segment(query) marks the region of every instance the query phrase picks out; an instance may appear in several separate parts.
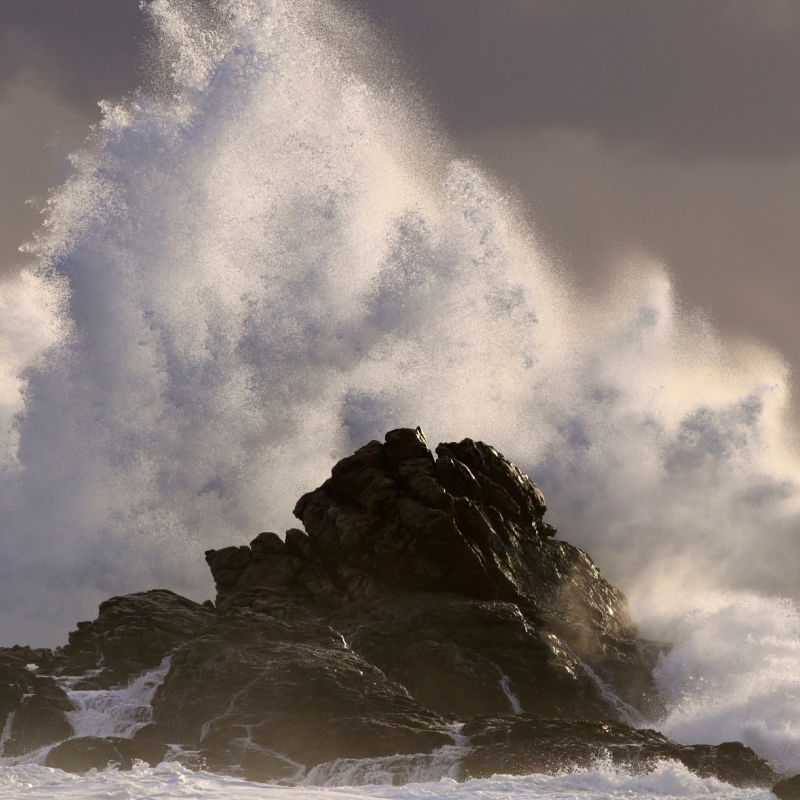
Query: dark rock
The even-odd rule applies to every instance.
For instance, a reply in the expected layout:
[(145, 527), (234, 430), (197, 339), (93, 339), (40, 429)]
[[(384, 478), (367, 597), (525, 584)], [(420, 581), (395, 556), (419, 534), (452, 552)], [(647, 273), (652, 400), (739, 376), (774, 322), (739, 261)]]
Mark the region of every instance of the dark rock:
[[(59, 674), (79, 675), (102, 665), (102, 673), (93, 679), (97, 689), (121, 683), (142, 672), (154, 668), (179, 644), (197, 635), (217, 618), (213, 610), (166, 590), (152, 590), (145, 592), (111, 598), (100, 605), (98, 618), (70, 633), (68, 643), (60, 654)], [(86, 683), (79, 688), (93, 688)]]
[(527, 712), (543, 716), (567, 715), (601, 719), (615, 718), (616, 711), (598, 694), (597, 686), (576, 657), (566, 650), (558, 637), (532, 627), (517, 605), (506, 602), (477, 600), (456, 595), (417, 594), (387, 596), (359, 613), (352, 609), (332, 620), (353, 650), (407, 688), (412, 696), (446, 717), (461, 719), (479, 714), (514, 712), (515, 702)]
[(249, 753), (250, 771), (255, 770), (253, 752), (280, 754), (281, 774), (271, 774), (274, 779), (283, 777), (289, 763), (309, 765), (339, 757), (366, 757), (427, 750), (450, 741), (441, 730), (445, 722), (389, 679), (381, 671), (348, 649), (340, 636), (312, 613), (295, 613), (291, 622), (261, 613), (237, 612), (203, 635), (181, 646), (173, 655), (170, 670), (154, 703), (154, 729), (162, 741), (179, 741), (206, 752), (212, 761)]
[(275, 532), (262, 532), (251, 541), (250, 547), (253, 559), (258, 559), (266, 557), (270, 555), (283, 553), (284, 549), (284, 542)]
[[(372, 441), (335, 465), (328, 481), (299, 500), (294, 511), (309, 532), (289, 531), (282, 548), (270, 534), (270, 547), (254, 546), (250, 558), (239, 547), (212, 552), (207, 556), (218, 588), (217, 608), (251, 607), (269, 597), (305, 596), (332, 609), (354, 609), (364, 643), (371, 624), (362, 606), (414, 594), (455, 595), (467, 600), (514, 604), (527, 625), (530, 652), (539, 652), (536, 677), (520, 683), (542, 687), (531, 706), (547, 717), (571, 707), (572, 713), (602, 719), (612, 714), (596, 677), (613, 685), (626, 704), (651, 717), (662, 711), (652, 681), (652, 668), (664, 646), (640, 639), (628, 612), (625, 597), (602, 578), (589, 557), (577, 548), (552, 538), (555, 530), (543, 521), (546, 505), (541, 492), (526, 475), (489, 445), (467, 439), (437, 446), (435, 461), (420, 430), (402, 429), (388, 432), (385, 444)], [(427, 649), (453, 656), (445, 661), (455, 670), (456, 651), (470, 651), (449, 641), (456, 626), (445, 617), (457, 605), (448, 599), (435, 612), (437, 630), (428, 625)], [(390, 663), (412, 663), (419, 639), (411, 634), (393, 638), (378, 662), (387, 673), (420, 685)], [(475, 709), (501, 711), (495, 690), (482, 685), (473, 689)], [(486, 663), (493, 658), (477, 650), (456, 671), (468, 679), (467, 662)], [(447, 684), (433, 677), (445, 672), (433, 666), (426, 685)], [(430, 690), (441, 699), (454, 693), (457, 680), (444, 695)], [(461, 691), (458, 709), (470, 707)]]
[(290, 555), (300, 558), (307, 557), (309, 553), (308, 537), (306, 533), (298, 529), (288, 529), (285, 535), (285, 551)]
[(589, 767), (598, 760), (609, 758), (615, 764), (633, 771), (648, 771), (660, 760), (677, 760), (702, 777), (714, 777), (736, 786), (764, 786), (774, 782), (776, 775), (770, 764), (739, 742), (728, 742), (717, 746), (705, 745), (678, 745), (654, 730), (638, 730), (617, 722), (570, 721), (561, 719), (547, 720), (515, 717), (473, 720), (464, 726), (462, 733), (469, 737), (472, 748), (462, 761), (463, 778), (488, 777), (496, 773), (526, 774), (531, 773), (557, 773), (565, 769)]
[(303, 764), (296, 762), (277, 752), (261, 747), (248, 738), (246, 730), (240, 730), (241, 737), (229, 737), (223, 747), (216, 746), (198, 750), (197, 754), (202, 768), (218, 772), (234, 772), (248, 780), (266, 782), (296, 783), (302, 779), (305, 773), (305, 768)]
[(772, 787), (772, 791), (779, 800), (800, 800), (800, 774), (789, 778), (785, 778), (779, 781)]
[(66, 712), (73, 711), (74, 707), (62, 689), (49, 678), (41, 678), (34, 681), (31, 694), (25, 696), (15, 710), (9, 734), (4, 744), (3, 753), (9, 756), (19, 756), (72, 735), (73, 729), (65, 716)]
[(396, 467), (403, 461), (418, 459), (432, 464), (433, 460), (423, 433), (419, 427), (415, 429), (396, 429), (388, 432), (385, 437), (385, 453), (387, 461), (390, 467)]
[(76, 737), (60, 743), (48, 752), (45, 761), (47, 766), (75, 773), (84, 773), (91, 769), (103, 769), (109, 766), (115, 766), (121, 769), (130, 769), (136, 761), (143, 761), (154, 767), (161, 762), (166, 752), (166, 747), (158, 744), (147, 744), (139, 741), (117, 737)]
[(0, 648), (0, 728), (4, 733), (1, 757), (19, 756), (66, 738), (72, 734), (73, 730), (64, 714), (75, 709), (63, 689), (50, 677), (37, 675), (37, 668), (51, 660), (53, 656), (52, 651), (36, 651), (30, 648)]

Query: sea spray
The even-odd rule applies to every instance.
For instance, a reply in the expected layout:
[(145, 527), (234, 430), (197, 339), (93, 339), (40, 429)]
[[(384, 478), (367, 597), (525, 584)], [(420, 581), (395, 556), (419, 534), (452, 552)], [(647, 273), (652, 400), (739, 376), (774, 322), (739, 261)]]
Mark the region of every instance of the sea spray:
[[(160, 0), (149, 7), (167, 52), (173, 93), (137, 93), (116, 105), (105, 103), (103, 124), (75, 160), (75, 174), (50, 197), (44, 228), (32, 246), (40, 261), (43, 298), (69, 283), (69, 304), (47, 329), (60, 332), (62, 346), (41, 359), (54, 334), (28, 352), (18, 344), (27, 334), (4, 330), (13, 358), (5, 367), (25, 389), (22, 407), (16, 399), (1, 494), (4, 513), (3, 591), (10, 597), (26, 589), (31, 601), (2, 620), (5, 640), (55, 638), (107, 594), (157, 583), (203, 597), (211, 590), (199, 553), (204, 546), (247, 538), (266, 525), (289, 525), (293, 499), (324, 476), (329, 460), (393, 425), (423, 423), (431, 438), (458, 438), (466, 432), (494, 443), (532, 473), (546, 491), (554, 521), (593, 554), (606, 574), (630, 590), (638, 576), (661, 572), (789, 589), (795, 575), (796, 463), (782, 444), (794, 438), (783, 418), (787, 382), (780, 362), (761, 351), (726, 344), (702, 320), (678, 311), (668, 279), (658, 265), (634, 264), (614, 293), (598, 305), (578, 297), (563, 276), (545, 262), (502, 193), (473, 165), (418, 151), (405, 97), (376, 90), (291, 2), (219, 2), (216, 15), (193, 18), (190, 5)], [(764, 525), (770, 529), (770, 551), (762, 548)], [(336, 17), (335, 8), (320, 3), (316, 11)], [(34, 593), (28, 575), (42, 576)]]
[(67, 325), (63, 306), (67, 298), (65, 281), (52, 273), (46, 276), (24, 271), (14, 278), (5, 280), (0, 293), (0, 477), (5, 480), (12, 480), (10, 473), (20, 466), (17, 457), (19, 445), (18, 415), (25, 409), (26, 372), (42, 362), (47, 352), (63, 339)]
[[(1, 324), (2, 422), (0, 628), (4, 642), (53, 643), (108, 595), (163, 584), (201, 599), (212, 592), (201, 554), (204, 547), (245, 540), (266, 526), (287, 526), (295, 497), (324, 478), (330, 461), (393, 426), (422, 424), (432, 440), (473, 436), (492, 442), (535, 477), (547, 494), (552, 522), (591, 552), (605, 574), (634, 595), (634, 609), (644, 609), (655, 580), (672, 591), (692, 583), (796, 591), (798, 507), (796, 433), (786, 420), (787, 381), (784, 363), (758, 347), (724, 341), (700, 316), (680, 308), (662, 266), (632, 263), (602, 301), (585, 297), (544, 258), (503, 192), (473, 163), (447, 160), (445, 142), (415, 123), (413, 103), (387, 79), (376, 80), (331, 31), (348, 24), (332, 5), (266, 0), (229, 0), (200, 15), (192, 3), (157, 0), (146, 7), (160, 35), (164, 80), (103, 109), (103, 121), (74, 161), (74, 175), (50, 196), (44, 226), (31, 247), (39, 268), (4, 286), (3, 308), (16, 314)], [(764, 731), (786, 716), (776, 695), (765, 708)], [(721, 661), (700, 664), (709, 673), (722, 672), (728, 654), (716, 652)], [(781, 630), (791, 660), (798, 632)], [(675, 735), (695, 735), (674, 716)]]
[(683, 612), (671, 628), (676, 647), (660, 662), (655, 674), (660, 689), (670, 711), (658, 727), (668, 736), (682, 742), (704, 742), (715, 744), (732, 740), (742, 741), (769, 760), (778, 770), (789, 773), (800, 773), (800, 753), (797, 746), (800, 736), (800, 617), (794, 602), (750, 594), (714, 592), (680, 601)]
[(375, 758), (353, 759), (340, 759), (314, 766), (303, 781), (303, 785), (332, 787), (370, 785), (403, 785), (411, 783), (434, 782), (446, 779), (457, 779), (461, 772), (460, 763), (468, 748), (456, 745), (445, 745), (429, 753), (405, 754)]

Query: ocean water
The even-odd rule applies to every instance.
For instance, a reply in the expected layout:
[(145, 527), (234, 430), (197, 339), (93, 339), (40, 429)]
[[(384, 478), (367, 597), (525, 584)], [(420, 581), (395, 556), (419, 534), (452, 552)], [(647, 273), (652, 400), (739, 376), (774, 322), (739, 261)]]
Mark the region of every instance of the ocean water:
[[(667, 266), (643, 258), (620, 264), (618, 278), (601, 297), (591, 296), (543, 249), (508, 195), (479, 165), (455, 155), (444, 133), (432, 125), (373, 31), (360, 20), (324, 0), (151, 0), (144, 5), (156, 32), (151, 81), (119, 102), (103, 102), (103, 120), (72, 159), (73, 176), (51, 192), (40, 230), (27, 245), (39, 264), (3, 286), (0, 301), (0, 644), (58, 645), (77, 619), (95, 616), (97, 603), (112, 594), (164, 586), (201, 600), (214, 594), (202, 550), (249, 541), (258, 530), (289, 528), (295, 499), (324, 480), (334, 460), (393, 427), (422, 425), (431, 443), (470, 436), (493, 444), (528, 472), (546, 493), (551, 521), (569, 541), (588, 549), (605, 575), (627, 592), (644, 633), (677, 645), (659, 667), (658, 681), (670, 708), (662, 730), (684, 742), (741, 739), (786, 771), (800, 771), (800, 643), (795, 580), (800, 569), (797, 431), (789, 415), (788, 372), (780, 356), (752, 343), (727, 339), (675, 296)], [(31, 764), (4, 765), (0, 785), (8, 797), (246, 797), (250, 793), (343, 794), (346, 790), (266, 788), (175, 767), (74, 778)], [(584, 774), (357, 790), (353, 793), (550, 797), (750, 797), (665, 764), (650, 776), (621, 775), (603, 766)], [(98, 714), (101, 698), (85, 698)]]

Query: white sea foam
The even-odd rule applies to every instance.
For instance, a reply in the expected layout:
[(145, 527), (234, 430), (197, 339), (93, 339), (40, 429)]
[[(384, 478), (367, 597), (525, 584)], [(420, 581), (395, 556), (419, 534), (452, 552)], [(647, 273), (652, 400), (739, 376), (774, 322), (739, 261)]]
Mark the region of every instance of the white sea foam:
[(312, 768), (304, 780), (303, 785), (333, 787), (368, 785), (401, 785), (459, 777), (459, 764), (469, 749), (465, 746), (447, 745), (438, 748), (429, 753), (362, 759), (338, 759), (318, 765)]
[[(158, 667), (134, 677), (126, 684), (112, 689), (76, 689), (72, 688), (83, 679), (94, 676), (102, 670), (94, 670), (82, 676), (69, 676), (56, 678), (57, 683), (64, 689), (75, 709), (64, 714), (71, 727), (75, 737), (132, 737), (138, 730), (151, 722), (153, 713), (152, 702), (155, 693), (164, 680), (169, 669), (170, 658), (166, 656)], [(4, 768), (30, 764), (43, 765), (54, 744), (48, 744), (28, 753), (0, 758), (0, 773)], [(12, 710), (7, 717), (0, 738), (0, 753), (3, 744), (10, 737), (16, 711)], [(38, 665), (29, 664), (27, 669), (38, 670)], [(7, 775), (17, 774), (12, 771)]]
[[(103, 104), (104, 121), (74, 161), (74, 175), (50, 197), (44, 228), (31, 246), (41, 269), (4, 286), (0, 309), (1, 458), (0, 627), (2, 642), (52, 643), (107, 595), (161, 584), (202, 599), (213, 591), (202, 557), (204, 547), (244, 542), (264, 527), (287, 526), (295, 498), (325, 478), (333, 460), (393, 426), (422, 424), (433, 441), (470, 435), (491, 442), (533, 475), (546, 492), (554, 524), (595, 557), (604, 573), (632, 595), (636, 614), (663, 638), (680, 608), (673, 599), (692, 585), (796, 592), (798, 509), (796, 431), (787, 421), (787, 375), (783, 361), (763, 349), (722, 339), (698, 315), (679, 307), (664, 267), (644, 261), (625, 265), (605, 298), (585, 298), (543, 256), (501, 190), (476, 165), (448, 160), (444, 143), (417, 121), (413, 103), (387, 78), (376, 79), (365, 53), (344, 48), (349, 23), (323, 1), (227, 0), (196, 17), (200, 3), (154, 0), (147, 7), (161, 34), (161, 94), (137, 93), (119, 104)], [(687, 632), (663, 672), (666, 687), (680, 687), (679, 653), (708, 681), (733, 670), (725, 660), (749, 654), (735, 700), (755, 719), (750, 740), (768, 749), (794, 737), (791, 695), (774, 693), (760, 706), (771, 653), (779, 653), (786, 673), (800, 674), (796, 632), (780, 602), (766, 601), (753, 612), (774, 635), (773, 648), (750, 646), (743, 623), (714, 628), (714, 603), (692, 618), (730, 645), (708, 647)], [(683, 689), (668, 727), (678, 737), (709, 736), (713, 721), (691, 710)], [(719, 730), (734, 730), (735, 702), (722, 690), (730, 711), (718, 715)]]
[(502, 776), (458, 783), (450, 779), (399, 786), (390, 785), (337, 788), (267, 786), (225, 776), (191, 772), (177, 764), (163, 764), (153, 769), (140, 766), (128, 773), (106, 770), (79, 777), (36, 765), (0, 768), (0, 799), (17, 800), (22, 796), (31, 800), (100, 800), (112, 797), (118, 800), (174, 800), (181, 798), (216, 800), (236, 800), (250, 798), (261, 800), (364, 800), (368, 798), (399, 800), (424, 797), (433, 800), (608, 800), (621, 797), (638, 800), (774, 800), (774, 795), (765, 790), (737, 789), (713, 779), (700, 779), (680, 765), (664, 761), (650, 774), (632, 775), (601, 766), (594, 770), (579, 771), (553, 777), (538, 775), (520, 777)]

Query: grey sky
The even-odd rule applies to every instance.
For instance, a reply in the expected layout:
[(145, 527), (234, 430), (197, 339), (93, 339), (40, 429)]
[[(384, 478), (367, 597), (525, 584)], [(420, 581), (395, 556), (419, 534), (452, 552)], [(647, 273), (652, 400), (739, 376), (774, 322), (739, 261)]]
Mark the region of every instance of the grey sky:
[[(700, 307), (729, 333), (756, 337), (781, 350), (800, 374), (800, 346), (796, 318), (800, 229), (795, 219), (800, 169), (800, 4), (779, 0), (659, 0), (347, 0), (388, 30), (461, 155), (475, 156), (520, 196), (541, 234), (589, 288), (602, 288), (615, 261), (640, 252), (665, 262), (674, 275), (680, 297)], [(124, 93), (139, 81), (140, 49), (147, 36), (136, 0), (5, 0), (0, 5), (0, 260), (5, 272), (23, 261), (16, 248), (37, 222), (36, 212), (23, 204), (28, 197), (39, 197), (67, 172), (63, 157), (97, 117), (96, 100)]]
[(422, 77), (430, 80), (442, 110), (457, 131), (516, 127), (529, 133), (556, 127), (590, 131), (607, 141), (666, 151), (688, 158), (728, 156), (766, 158), (796, 154), (800, 145), (800, 87), (794, 79), (799, 67), (800, 6), (773, 0), (708, 1), (572, 0), (436, 0), (363, 0), (362, 5), (401, 33), (416, 57)]

